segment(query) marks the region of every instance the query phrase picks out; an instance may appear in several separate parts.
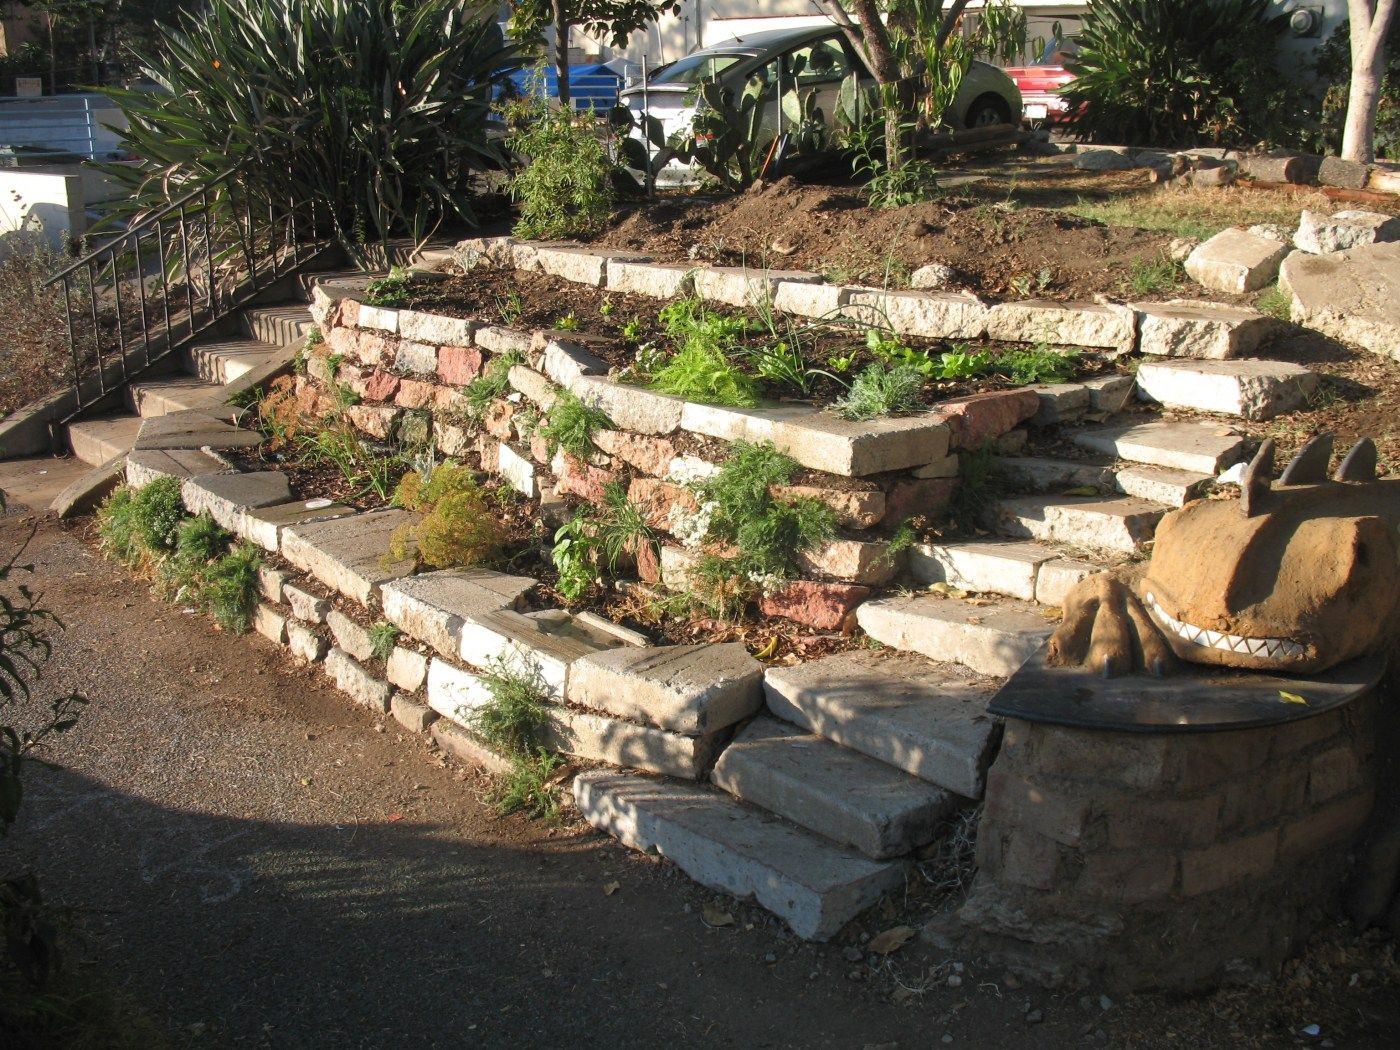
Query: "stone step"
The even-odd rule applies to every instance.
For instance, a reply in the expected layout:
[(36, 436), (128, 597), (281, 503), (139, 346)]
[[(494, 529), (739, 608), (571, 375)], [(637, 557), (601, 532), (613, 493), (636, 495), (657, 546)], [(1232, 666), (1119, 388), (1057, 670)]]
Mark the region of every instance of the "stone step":
[(773, 718), (759, 717), (744, 728), (721, 755), (710, 780), (731, 794), (841, 844), (852, 846), (873, 859), (886, 859), (906, 854), (933, 840), (938, 822), (958, 804), (951, 793), (860, 753)]
[(288, 502), (292, 498), (287, 476), (278, 470), (245, 473), (227, 473), (192, 477), (183, 481), (181, 488), (183, 502), (191, 515), (206, 512), (222, 527), (240, 535), (244, 534), (243, 518), (246, 511)]
[(482, 669), (499, 665), (527, 675), (537, 675), (550, 698), (562, 700), (567, 694), (572, 666), (583, 657), (625, 645), (624, 640), (566, 614), (561, 618), (522, 614), (509, 609), (498, 609), (474, 614), (461, 626), (459, 656), (465, 662)]
[(223, 394), (221, 386), (192, 375), (179, 375), (130, 383), (125, 392), (126, 404), (138, 415), (144, 417), (158, 416), (189, 409), (206, 409), (220, 404)]
[(389, 554), (392, 536), (398, 528), (415, 520), (412, 514), (399, 510), (381, 510), (284, 527), (281, 532), (281, 554), (295, 567), (309, 574), (328, 587), (366, 606), (377, 603), (382, 584), (412, 574), (414, 567), (413, 551), (401, 560), (393, 560)]
[(1252, 420), (1265, 420), (1304, 407), (1320, 384), (1320, 376), (1305, 367), (1291, 362), (1245, 359), (1208, 361), (1189, 360), (1142, 361), (1137, 374), (1137, 388), (1140, 397), (1170, 408), (1243, 417)]
[(124, 455), (132, 449), (141, 426), (141, 418), (135, 415), (115, 415), (76, 421), (67, 425), (68, 441), (75, 457), (91, 465), (101, 465), (116, 457)]
[(225, 385), (271, 362), (280, 355), (280, 347), (272, 342), (238, 337), (201, 340), (191, 345), (185, 352), (185, 370), (209, 383)]
[(389, 582), (383, 586), (381, 596), (385, 616), (409, 636), (430, 646), (441, 654), (452, 659), (460, 658), (462, 626), (469, 619), (485, 612), (516, 607), (536, 582), (533, 578), (508, 575), (484, 569), (454, 569), (430, 572)]
[(662, 854), (701, 885), (754, 901), (785, 921), (800, 938), (822, 941), (830, 939), (849, 921), (903, 884), (904, 866), (899, 863), (874, 861), (749, 806), (712, 787), (601, 771), (587, 771), (574, 778), (574, 798), (581, 813), (590, 824), (639, 851)]
[(266, 306), (247, 307), (241, 312), (241, 330), (254, 340), (281, 347), (296, 343), (305, 338), (313, 325), (308, 306), (304, 301)]
[(1077, 489), (1093, 489), (1104, 496), (1115, 491), (1172, 507), (1178, 507), (1203, 495), (1215, 476), (1196, 472), (1139, 464), (1114, 464), (1040, 457), (1002, 457), (994, 461), (994, 470), (1010, 484), (1026, 492), (1064, 492)]
[(871, 637), (895, 649), (917, 653), (940, 662), (957, 663), (988, 676), (1008, 676), (1016, 671), (1052, 632), (1041, 608), (1011, 599), (978, 603), (955, 598), (918, 595), (886, 598), (864, 603), (857, 611), (858, 623)]
[(1114, 479), (1117, 490), (1127, 495), (1170, 507), (1181, 507), (1190, 501), (1204, 496), (1214, 481), (1213, 475), (1162, 467), (1135, 464), (1123, 466), (1115, 472)]
[(1244, 457), (1245, 439), (1209, 422), (1176, 420), (1148, 422), (1078, 431), (1072, 440), (1081, 447), (1132, 462), (1189, 471), (1216, 476), (1225, 468)]
[(996, 513), (996, 530), (1004, 535), (1072, 545), (1076, 547), (1134, 553), (1152, 538), (1156, 525), (1167, 509), (1164, 505), (1132, 497), (1109, 498), (1056, 496), (1029, 496), (1000, 501)]
[(914, 579), (927, 584), (942, 583), (961, 589), (981, 593), (994, 593), (1029, 601), (1035, 601), (1036, 582), (1041, 564), (1061, 557), (1055, 549), (1035, 543), (996, 540), (946, 544), (922, 544), (911, 548), (908, 559), (908, 571)]
[(976, 680), (952, 667), (935, 664), (913, 654), (852, 651), (789, 667), (771, 667), (765, 675), (764, 687), (768, 709), (777, 717), (901, 771), (967, 798), (981, 798), (986, 770), (993, 756), (1000, 733), (997, 721), (985, 712), (994, 685)]

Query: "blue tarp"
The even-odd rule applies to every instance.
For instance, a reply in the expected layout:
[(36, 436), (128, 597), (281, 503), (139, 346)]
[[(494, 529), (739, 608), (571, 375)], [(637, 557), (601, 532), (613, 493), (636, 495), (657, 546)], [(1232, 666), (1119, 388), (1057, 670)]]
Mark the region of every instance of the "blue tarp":
[[(622, 77), (604, 63), (579, 66), (571, 66), (569, 72), (569, 84), (572, 103), (575, 109), (608, 110), (615, 104), (622, 86)], [(523, 94), (529, 88), (552, 98), (558, 98), (557, 72), (552, 65), (544, 68), (523, 69), (511, 74), (510, 78), (517, 91)]]

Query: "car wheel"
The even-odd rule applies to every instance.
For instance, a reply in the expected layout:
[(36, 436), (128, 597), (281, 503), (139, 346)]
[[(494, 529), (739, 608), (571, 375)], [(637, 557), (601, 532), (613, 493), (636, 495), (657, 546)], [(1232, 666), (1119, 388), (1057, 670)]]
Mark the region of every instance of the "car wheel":
[(1005, 101), (996, 95), (988, 94), (977, 97), (968, 108), (964, 122), (966, 128), (980, 128), (998, 124), (1011, 123), (1011, 114)]

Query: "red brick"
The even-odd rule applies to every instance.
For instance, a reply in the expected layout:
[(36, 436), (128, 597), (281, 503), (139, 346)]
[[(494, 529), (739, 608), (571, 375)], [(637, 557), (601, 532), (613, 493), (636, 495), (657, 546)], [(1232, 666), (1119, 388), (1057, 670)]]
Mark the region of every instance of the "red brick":
[(692, 492), (682, 486), (651, 478), (634, 478), (628, 488), (628, 498), (638, 509), (649, 525), (654, 528), (669, 529), (670, 514), (672, 506), (680, 506), (684, 511), (693, 513), (698, 506)]
[(338, 305), (337, 309), (333, 315), (332, 325), (353, 328), (358, 325), (360, 308), (360, 303), (352, 299), (342, 299)]
[(1185, 853), (1181, 862), (1182, 879), (1181, 890), (1184, 895), (1193, 896), (1221, 889), (1264, 876), (1273, 868), (1279, 852), (1279, 833), (1275, 828), (1266, 831)]
[(788, 581), (771, 593), (763, 595), (757, 605), (764, 615), (782, 617), (821, 630), (835, 630), (842, 627), (857, 607), (872, 595), (870, 588), (858, 585), (799, 580)]
[(1314, 804), (1327, 801), (1362, 785), (1362, 770), (1356, 755), (1350, 747), (1335, 747), (1316, 756), (1312, 760), (1308, 779), (1308, 802)]
[(952, 432), (952, 444), (953, 448), (976, 449), (985, 439), (994, 439), (1035, 415), (1039, 407), (1039, 396), (1027, 388), (1002, 391), (993, 391), (938, 403), (935, 408), (947, 421)]
[(464, 385), (469, 383), (480, 374), (482, 363), (482, 352), (474, 347), (443, 346), (438, 353), (437, 375), (441, 382), (454, 385)]
[(636, 566), (639, 578), (649, 584), (657, 584), (660, 580), (660, 562), (655, 546), (651, 543), (644, 543), (636, 553)]
[(432, 408), (438, 412), (447, 412), (453, 410), (457, 404), (457, 391), (450, 386), (438, 385), (435, 389)]
[(381, 369), (376, 369), (368, 381), (363, 395), (367, 400), (376, 401), (389, 401), (393, 399), (399, 387), (400, 381), (398, 377)]
[(385, 405), (360, 404), (351, 406), (345, 409), (345, 416), (354, 426), (364, 432), (381, 439), (388, 438), (400, 413), (398, 409)]
[(428, 406), (434, 402), (437, 388), (435, 384), (425, 381), (406, 379), (401, 379), (398, 390), (394, 400), (397, 405), (409, 408), (420, 408)]
[(1078, 845), (1084, 835), (1088, 808), (1086, 801), (1066, 784), (1059, 790), (1048, 789), (994, 767), (987, 776), (985, 819), (1017, 828), (1029, 829), (1067, 845)]
[(931, 517), (947, 506), (958, 484), (958, 478), (940, 478), (936, 479), (914, 479), (897, 482), (891, 489), (887, 497), (885, 517), (892, 524), (901, 522), (908, 518)]
[(325, 342), (331, 353), (346, 357), (358, 357), (358, 333), (352, 328), (334, 328), (324, 334)]
[(678, 455), (674, 443), (668, 438), (610, 430), (600, 430), (594, 434), (593, 440), (597, 447), (605, 453), (615, 456), (634, 468), (654, 477), (664, 477), (669, 472), (670, 462)]
[(396, 341), (379, 334), (367, 331), (360, 331), (355, 333), (355, 342), (352, 354), (360, 363), (376, 367), (394, 361)]
[(1174, 854), (1160, 851), (1133, 850), (1121, 852), (1087, 852), (1083, 857), (1083, 866), (1075, 888), (1080, 894), (1125, 905), (1169, 898), (1176, 879), (1177, 861)]
[(1329, 846), (1338, 845), (1351, 839), (1358, 833), (1370, 815), (1374, 801), (1373, 791), (1369, 788), (1360, 792), (1337, 800), (1284, 826), (1282, 832), (1281, 853), (1286, 860), (1294, 860)]
[(537, 432), (532, 431), (529, 436), (530, 452), (531, 458), (537, 463), (543, 465), (549, 464), (551, 458), (548, 448), (548, 441)]
[(887, 499), (885, 493), (879, 490), (843, 490), (811, 485), (776, 485), (770, 487), (770, 492), (775, 498), (788, 500), (803, 498), (814, 499), (830, 508), (835, 515), (839, 524), (858, 529), (872, 528), (887, 516)]

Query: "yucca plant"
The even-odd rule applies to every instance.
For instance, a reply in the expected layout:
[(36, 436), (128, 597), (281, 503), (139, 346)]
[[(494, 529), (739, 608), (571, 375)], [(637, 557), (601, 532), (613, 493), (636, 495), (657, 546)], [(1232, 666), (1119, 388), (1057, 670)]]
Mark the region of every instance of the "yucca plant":
[(1273, 65), (1283, 23), (1270, 0), (1091, 0), (1078, 38), (1079, 56), (1066, 67), (1076, 76), (1063, 94), (1076, 114), (1075, 130), (1082, 139), (1131, 145), (1186, 146), (1206, 143), (1235, 144), (1269, 136), (1269, 114), (1282, 111), (1276, 96), (1287, 90)]
[(314, 201), (322, 234), (336, 239), (362, 269), (384, 267), (391, 238), (423, 240), (450, 217), (474, 222), (467, 185), (471, 173), (501, 166), (500, 150), (487, 136), (492, 91), (518, 63), (514, 47), (505, 43), (492, 6), (471, 0), (241, 0), (213, 0), (172, 29), (161, 28), (153, 53), (140, 56), (143, 74), (159, 86), (159, 91), (108, 90), (130, 122), (123, 143), (140, 161), (110, 169), (133, 192), (124, 215), (138, 215), (164, 205), (173, 194), (209, 186), (216, 208), (232, 222), (232, 207), (220, 177), (231, 170), (238, 188), (253, 198), (283, 203), (303, 216)]

